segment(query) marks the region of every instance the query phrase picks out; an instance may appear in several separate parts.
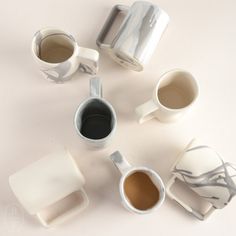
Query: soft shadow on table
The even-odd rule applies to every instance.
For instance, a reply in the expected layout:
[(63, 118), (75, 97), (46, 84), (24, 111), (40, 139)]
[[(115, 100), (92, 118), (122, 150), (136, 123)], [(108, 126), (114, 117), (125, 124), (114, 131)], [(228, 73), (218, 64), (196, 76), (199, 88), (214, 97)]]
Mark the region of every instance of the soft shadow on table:
[(139, 156), (146, 156), (140, 160), (142, 165), (147, 166), (153, 169), (158, 172), (158, 173), (161, 177), (163, 180), (165, 184), (171, 176), (171, 172), (170, 171), (172, 167), (176, 160), (178, 154), (181, 150), (181, 148), (171, 144), (172, 143), (166, 143), (159, 145), (154, 145), (154, 143), (150, 141), (149, 145), (147, 142), (146, 146), (139, 149)]
[(85, 188), (87, 192), (90, 199), (90, 207), (85, 211), (91, 212), (95, 209), (99, 209), (104, 205), (106, 205), (113, 208), (117, 206), (117, 210), (123, 210), (121, 204), (119, 190), (119, 181), (121, 176), (120, 174), (109, 159), (108, 155), (103, 155), (103, 158), (101, 154), (96, 156), (92, 154), (86, 158), (90, 158), (93, 160), (87, 160), (87, 166), (84, 166), (83, 169), (88, 169), (92, 170), (84, 173), (86, 178), (86, 183)]
[(134, 121), (135, 119), (135, 108), (151, 99), (153, 91), (153, 82), (154, 81), (145, 79), (146, 76), (143, 76), (143, 80), (141, 79), (137, 79), (137, 81), (134, 74), (130, 79), (125, 79), (114, 88), (109, 90), (109, 94), (107, 94), (107, 97), (115, 109), (119, 118), (125, 121)]

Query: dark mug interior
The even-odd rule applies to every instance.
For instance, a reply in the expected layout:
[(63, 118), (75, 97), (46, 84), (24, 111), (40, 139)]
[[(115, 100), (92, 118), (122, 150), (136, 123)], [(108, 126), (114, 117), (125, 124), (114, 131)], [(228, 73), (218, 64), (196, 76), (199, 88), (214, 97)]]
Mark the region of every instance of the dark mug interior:
[(77, 129), (82, 135), (83, 136), (87, 138), (96, 140), (105, 138), (106, 137), (111, 133), (115, 125), (115, 118), (113, 112), (107, 103), (100, 99), (95, 98), (91, 98), (93, 99), (90, 99), (82, 105), (76, 117), (75, 123)]

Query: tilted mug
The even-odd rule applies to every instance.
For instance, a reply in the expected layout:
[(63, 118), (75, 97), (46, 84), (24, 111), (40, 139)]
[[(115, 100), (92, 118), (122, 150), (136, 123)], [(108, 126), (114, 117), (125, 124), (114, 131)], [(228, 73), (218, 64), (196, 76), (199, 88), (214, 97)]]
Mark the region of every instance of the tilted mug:
[[(29, 214), (36, 216), (43, 226), (50, 227), (57, 225), (74, 216), (85, 209), (88, 206), (89, 200), (84, 189), (85, 180), (74, 159), (68, 151), (61, 151), (50, 154), (20, 170), (9, 177), (9, 183), (12, 190), (18, 200)], [(51, 217), (47, 215), (47, 212), (51, 213)], [(71, 202), (66, 204), (65, 201)], [(57, 210), (59, 206), (60, 211)], [(64, 205), (67, 207), (62, 207)]]
[[(143, 1), (135, 1), (131, 7), (123, 5), (115, 5), (112, 10), (99, 34), (96, 42), (98, 47), (106, 51), (116, 62), (125, 67), (132, 70), (138, 71), (142, 71), (145, 64), (147, 64), (155, 49), (163, 33), (167, 26), (169, 21), (169, 17), (166, 12), (159, 7), (149, 2)], [(119, 13), (123, 13), (126, 15), (122, 23), (116, 33), (111, 43), (105, 43), (104, 41), (112, 25)]]
[[(192, 140), (187, 146), (179, 155), (176, 162), (173, 166), (172, 171), (173, 176), (172, 177), (167, 184), (166, 190), (168, 196), (200, 220), (204, 220), (216, 210), (224, 208), (236, 194), (236, 165), (224, 161), (222, 157), (213, 149), (207, 145), (203, 144), (196, 140)], [(210, 205), (206, 212), (202, 212), (198, 209), (195, 209), (185, 202), (173, 192), (172, 187), (175, 183), (177, 179), (190, 189), (194, 191), (202, 200), (207, 201)]]

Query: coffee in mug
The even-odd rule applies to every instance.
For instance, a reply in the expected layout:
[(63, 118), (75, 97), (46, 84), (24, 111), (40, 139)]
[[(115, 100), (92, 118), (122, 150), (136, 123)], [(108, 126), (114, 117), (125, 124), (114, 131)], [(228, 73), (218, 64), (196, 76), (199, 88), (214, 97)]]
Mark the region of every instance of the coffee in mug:
[(122, 155), (119, 151), (117, 151), (110, 155), (110, 158), (121, 174), (121, 177), (119, 185), (119, 189), (122, 203), (126, 209), (132, 212), (139, 214), (143, 214), (150, 213), (157, 210), (161, 206), (164, 201), (165, 197), (165, 188), (161, 178), (160, 177), (157, 172), (149, 168), (141, 166), (142, 167), (132, 167)]
[(74, 123), (77, 133), (89, 146), (94, 147), (104, 147), (110, 141), (114, 134), (116, 127), (116, 115), (114, 109), (111, 104), (106, 101), (102, 96), (102, 87), (101, 78), (95, 77), (90, 79), (90, 97), (88, 98), (80, 104), (76, 112), (74, 119)]
[(140, 210), (146, 210), (152, 208), (159, 200), (159, 191), (158, 189), (147, 174), (146, 173), (141, 171), (138, 171), (133, 173), (127, 177), (124, 183), (124, 189), (126, 197), (127, 197), (132, 205), (136, 208)]

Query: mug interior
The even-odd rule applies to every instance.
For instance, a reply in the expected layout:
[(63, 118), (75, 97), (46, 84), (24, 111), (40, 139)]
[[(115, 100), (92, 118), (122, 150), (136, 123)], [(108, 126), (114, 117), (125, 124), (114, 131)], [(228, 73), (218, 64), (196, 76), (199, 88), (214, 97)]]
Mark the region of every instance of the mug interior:
[(88, 138), (89, 139), (97, 140), (105, 138), (113, 131), (115, 124), (115, 118), (113, 113), (111, 109), (108, 104), (103, 101), (103, 100), (95, 98), (93, 98), (81, 105), (81, 106), (78, 110), (76, 115), (75, 122), (76, 128), (79, 133), (84, 137)]
[(182, 71), (171, 71), (173, 72), (168, 72), (161, 80), (158, 87), (157, 92), (157, 97), (160, 103), (164, 106), (171, 109), (179, 109), (184, 108), (188, 106), (196, 99), (198, 92), (198, 87), (196, 81), (190, 73)]
[(125, 178), (123, 184), (123, 191), (128, 204), (132, 206), (131, 208), (136, 210), (134, 211), (144, 212), (148, 211), (152, 209), (158, 205), (156, 204), (160, 204), (163, 198), (163, 191), (161, 188), (160, 180), (150, 171), (143, 169), (138, 169), (131, 171)]
[(62, 31), (39, 31), (36, 36), (36, 43), (37, 47), (34, 47), (34, 52), (40, 60), (44, 61), (48, 63), (60, 63), (65, 61), (71, 57), (73, 55), (74, 51), (74, 42), (71, 37)]

